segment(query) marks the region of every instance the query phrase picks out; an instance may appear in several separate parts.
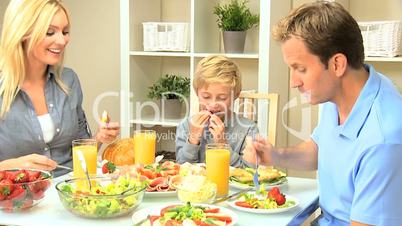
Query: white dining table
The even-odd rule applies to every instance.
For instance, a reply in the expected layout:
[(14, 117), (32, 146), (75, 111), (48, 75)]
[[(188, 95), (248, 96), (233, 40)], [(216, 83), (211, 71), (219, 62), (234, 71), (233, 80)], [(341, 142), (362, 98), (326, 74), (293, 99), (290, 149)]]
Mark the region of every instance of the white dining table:
[[(166, 197), (150, 197), (145, 195), (142, 202), (133, 213), (119, 217), (107, 219), (88, 219), (74, 215), (64, 208), (59, 198), (55, 188), (55, 184), (60, 181), (65, 179), (65, 177), (54, 178), (51, 186), (48, 190), (44, 199), (37, 205), (26, 211), (9, 213), (0, 211), (0, 225), (37, 226), (108, 226), (112, 225), (121, 226), (132, 226), (133, 224), (131, 217), (134, 212), (144, 208), (166, 204), (179, 201), (176, 196)], [(243, 226), (256, 225), (254, 226), (271, 225), (279, 226), (284, 225), (300, 225), (318, 206), (318, 191), (317, 180), (311, 179), (288, 177), (288, 184), (280, 188), (282, 192), (297, 198), (300, 202), (299, 206), (286, 212), (271, 214), (260, 214), (244, 212), (229, 208), (226, 203), (218, 204), (233, 210), (238, 216), (239, 220), (236, 225)], [(232, 189), (229, 191), (232, 193), (238, 190)]]

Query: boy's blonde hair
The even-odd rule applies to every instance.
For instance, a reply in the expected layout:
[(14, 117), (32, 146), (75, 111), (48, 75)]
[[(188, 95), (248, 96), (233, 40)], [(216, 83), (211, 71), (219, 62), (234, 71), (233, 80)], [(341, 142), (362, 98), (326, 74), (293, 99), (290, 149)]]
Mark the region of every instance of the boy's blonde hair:
[(235, 98), (238, 97), (242, 88), (241, 77), (239, 69), (237, 65), (232, 61), (226, 57), (218, 55), (206, 57), (199, 62), (196, 69), (195, 76), (193, 82), (193, 89), (197, 92), (199, 88), (207, 86), (214, 83), (224, 84), (232, 87)]
[[(60, 10), (64, 11), (70, 25), (70, 21), (67, 9), (63, 5), (60, 0), (11, 0), (5, 12), (0, 43), (0, 94), (2, 101), (0, 112), (0, 118), (3, 118), (10, 108), (26, 76), (26, 70), (25, 66), (27, 62), (26, 54), (31, 54), (33, 50), (45, 37), (54, 15)], [(56, 72), (55, 81), (64, 92), (68, 94), (68, 87), (61, 81), (61, 74), (63, 67), (63, 59), (59, 64), (54, 66), (54, 71)], [(22, 44), (26, 41), (25, 48)]]

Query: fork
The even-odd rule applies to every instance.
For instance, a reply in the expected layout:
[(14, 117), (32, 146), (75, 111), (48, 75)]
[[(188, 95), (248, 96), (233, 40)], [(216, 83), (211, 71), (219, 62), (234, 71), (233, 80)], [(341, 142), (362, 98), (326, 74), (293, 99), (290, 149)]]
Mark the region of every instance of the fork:
[[(259, 177), (258, 172), (259, 165), (258, 161), (259, 161), (258, 157), (258, 153), (257, 152), (255, 153), (256, 157), (256, 161), (255, 166), (256, 164), (255, 171), (253, 177), (253, 182), (256, 189), (257, 190), (258, 190), (260, 185), (259, 186), (259, 182), (258, 177)], [(253, 134), (252, 137), (252, 141), (253, 143), (256, 139), (256, 134)]]
[(258, 160), (258, 155), (256, 152), (256, 166), (255, 171), (253, 177), (253, 182), (256, 189), (257, 190), (258, 190), (260, 186), (258, 178), (259, 177), (258, 172), (259, 164), (258, 162), (259, 158)]

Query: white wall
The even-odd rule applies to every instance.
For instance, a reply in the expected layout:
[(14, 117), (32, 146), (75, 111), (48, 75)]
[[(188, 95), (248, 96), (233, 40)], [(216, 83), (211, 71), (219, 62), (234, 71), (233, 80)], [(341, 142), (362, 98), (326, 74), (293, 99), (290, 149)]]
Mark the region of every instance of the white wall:
[(84, 101), (83, 105), (93, 133), (97, 130), (96, 120), (98, 116), (94, 115), (94, 111), (99, 111), (99, 115), (103, 110), (107, 110), (111, 116), (113, 121), (120, 121), (120, 108), (119, 97), (111, 97), (103, 98), (98, 106), (95, 101), (101, 96), (108, 92), (113, 92), (118, 94), (120, 91), (120, 48), (119, 21), (119, 1), (101, 0), (87, 0), (83, 1), (73, 0), (63, 0), (64, 3), (70, 11), (71, 21), (72, 26), (71, 33), (71, 41), (67, 50), (65, 65), (72, 68), (78, 73), (81, 83), (84, 95)]

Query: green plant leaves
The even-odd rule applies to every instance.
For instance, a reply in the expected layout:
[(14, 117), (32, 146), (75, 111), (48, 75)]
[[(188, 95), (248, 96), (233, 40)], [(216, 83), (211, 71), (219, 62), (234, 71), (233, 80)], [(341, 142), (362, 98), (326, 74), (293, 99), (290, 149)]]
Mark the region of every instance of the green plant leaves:
[(249, 1), (238, 2), (238, 0), (231, 0), (230, 4), (224, 5), (219, 5), (214, 7), (214, 14), (218, 16), (217, 23), (218, 21), (218, 27), (225, 31), (245, 31), (251, 28), (255, 25), (258, 25), (259, 21), (259, 14), (252, 14), (248, 7), (245, 4)]
[(186, 98), (190, 96), (190, 79), (186, 77), (175, 75), (171, 75), (167, 74), (158, 79), (158, 80), (154, 85), (148, 88), (148, 92), (147, 97), (151, 99), (157, 99), (155, 100), (164, 99), (178, 99), (182, 102), (184, 97)]

